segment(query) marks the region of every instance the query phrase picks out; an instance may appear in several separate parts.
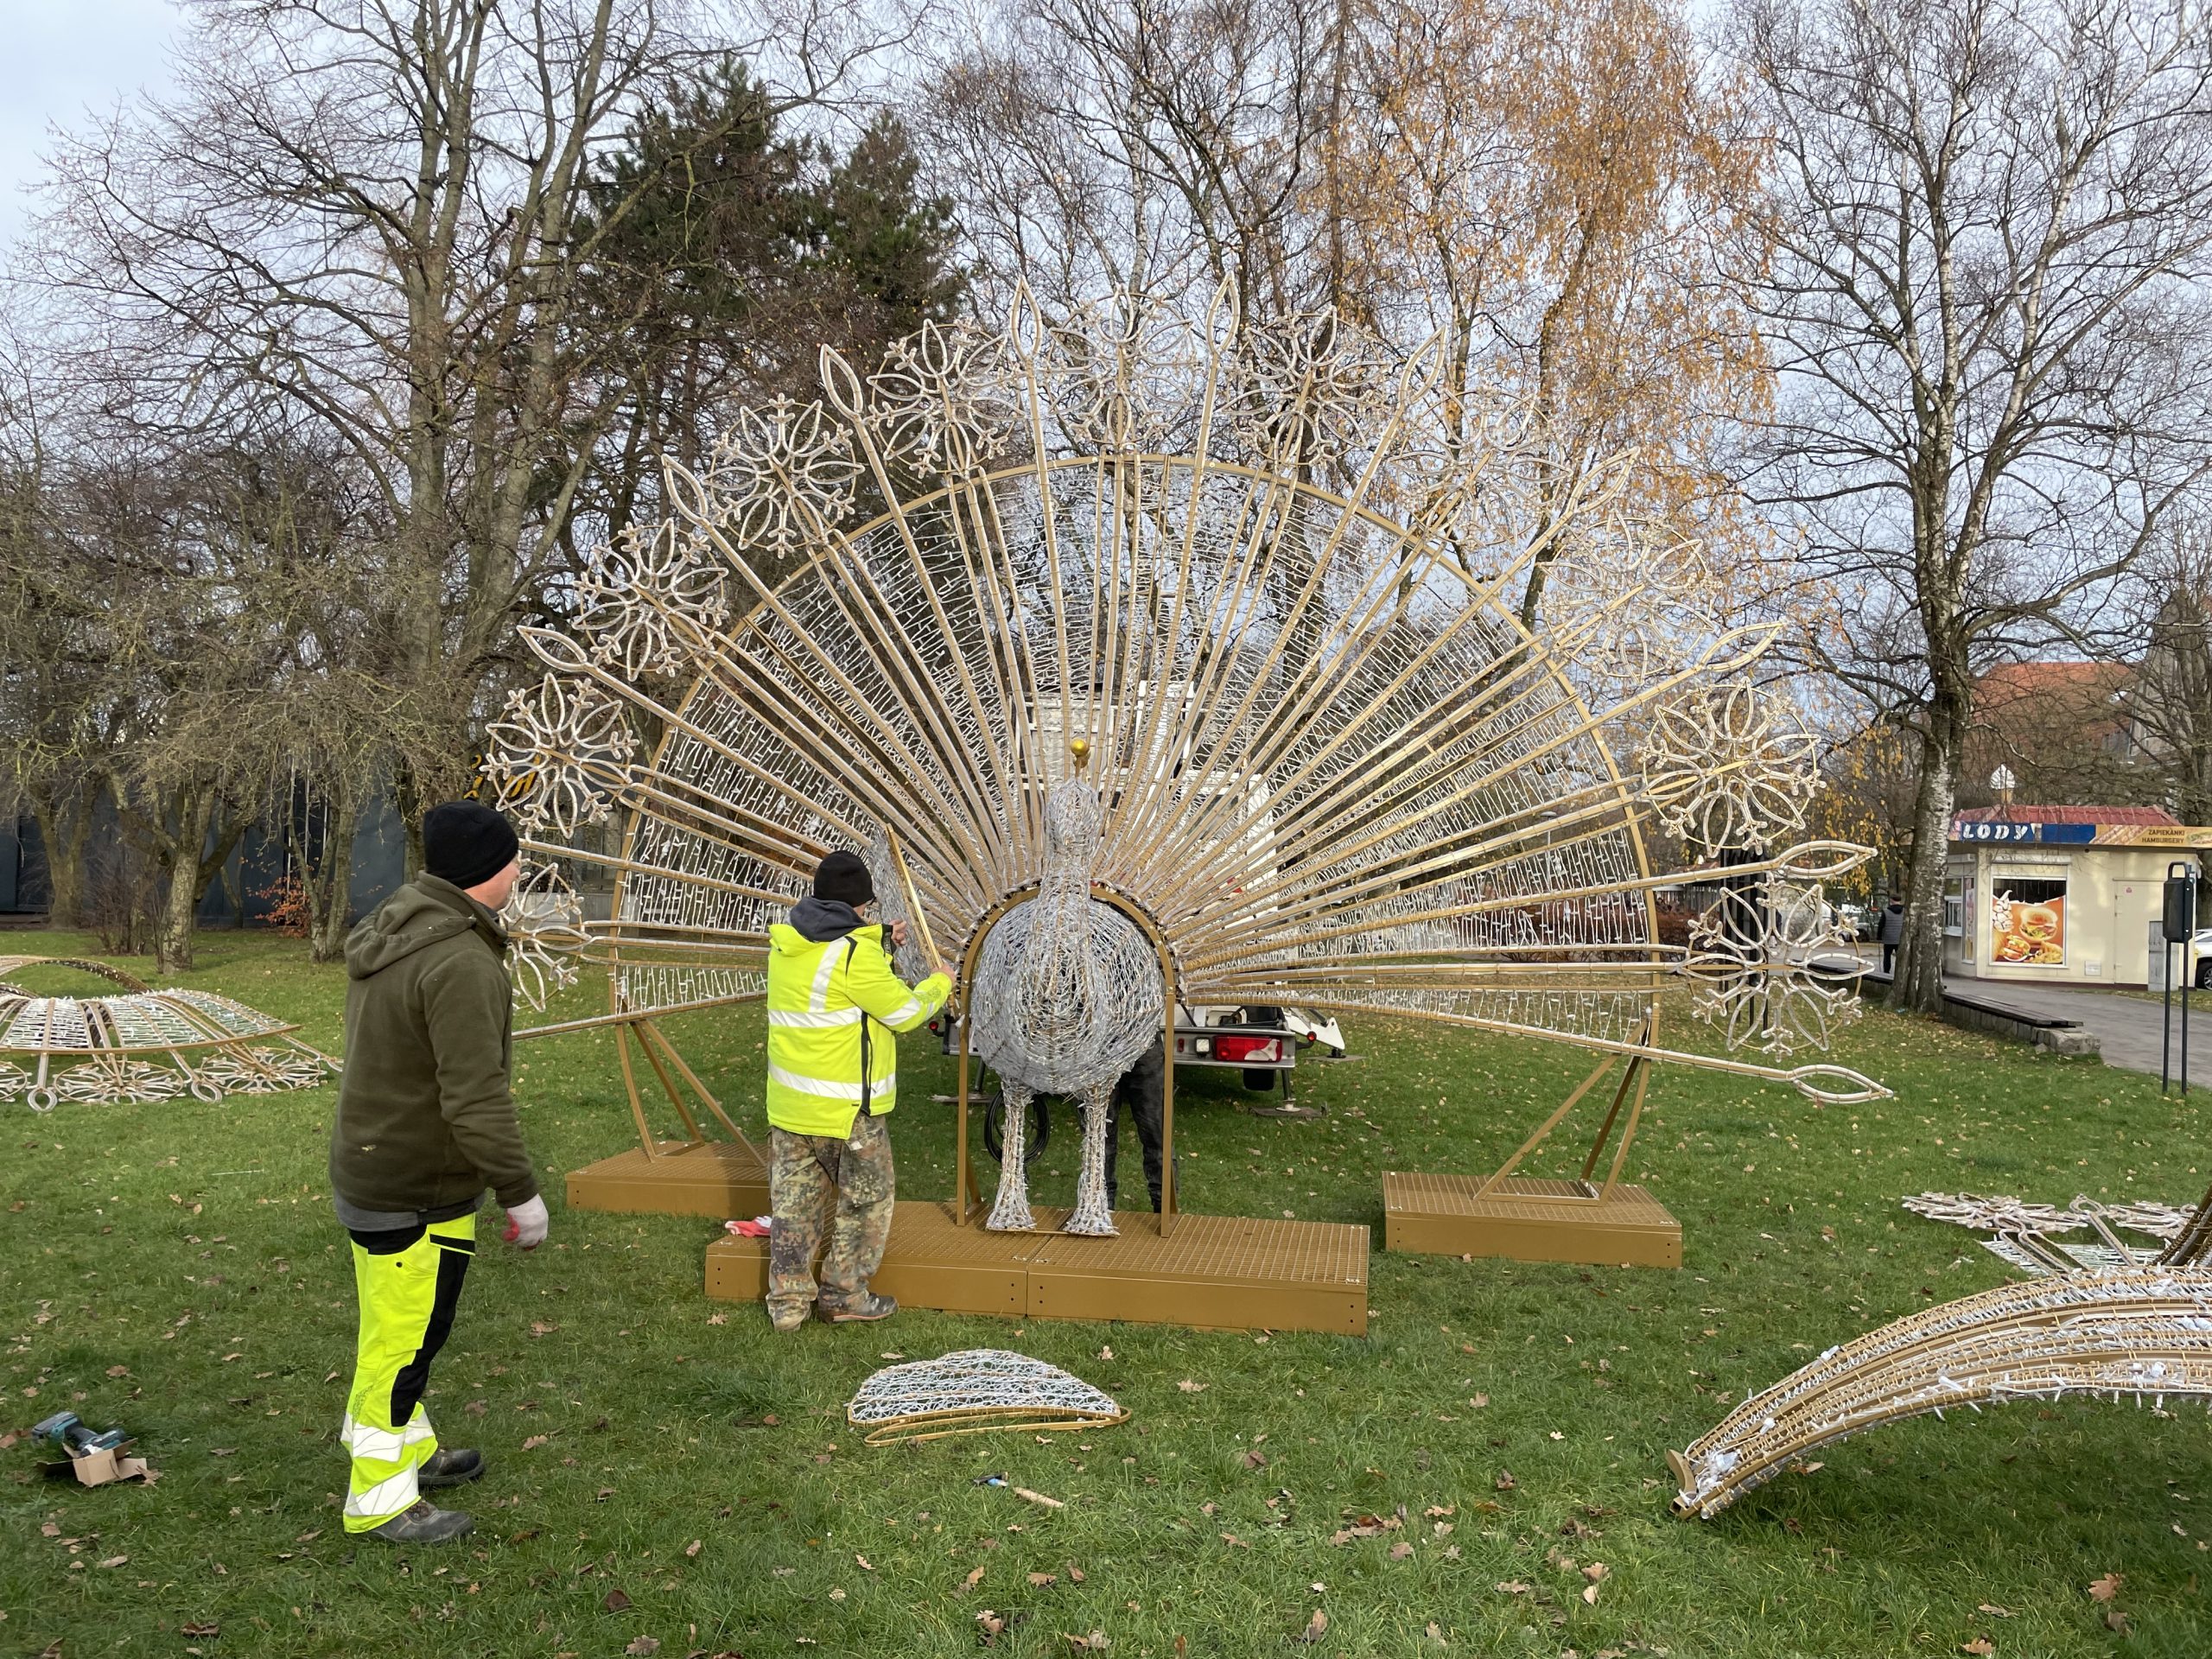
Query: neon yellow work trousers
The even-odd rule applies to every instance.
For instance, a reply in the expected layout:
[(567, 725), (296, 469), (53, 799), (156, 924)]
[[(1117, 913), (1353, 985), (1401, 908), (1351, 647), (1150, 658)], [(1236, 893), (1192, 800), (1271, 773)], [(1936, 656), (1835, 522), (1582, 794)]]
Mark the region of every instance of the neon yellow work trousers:
[(476, 1217), (473, 1215), (392, 1233), (354, 1235), (353, 1249), (359, 1306), (357, 1361), (340, 1440), (352, 1458), (350, 1490), (343, 1515), (346, 1531), (365, 1532), (409, 1510), (417, 1499), (417, 1470), (436, 1452), (438, 1441), (421, 1403), (433, 1360), (449, 1334), (474, 1242)]

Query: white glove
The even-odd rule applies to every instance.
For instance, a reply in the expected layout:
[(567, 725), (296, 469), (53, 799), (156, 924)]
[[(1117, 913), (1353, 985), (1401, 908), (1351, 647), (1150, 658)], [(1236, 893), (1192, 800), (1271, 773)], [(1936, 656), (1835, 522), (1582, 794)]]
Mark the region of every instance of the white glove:
[(532, 1250), (543, 1243), (547, 1236), (550, 1218), (547, 1207), (542, 1194), (507, 1211), (509, 1241), (525, 1252)]

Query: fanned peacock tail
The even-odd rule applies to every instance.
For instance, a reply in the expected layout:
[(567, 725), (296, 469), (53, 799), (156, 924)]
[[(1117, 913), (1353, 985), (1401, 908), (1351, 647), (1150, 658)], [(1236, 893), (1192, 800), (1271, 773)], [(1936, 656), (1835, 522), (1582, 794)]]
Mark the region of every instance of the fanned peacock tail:
[[(1179, 1001), (1396, 1011), (1624, 1051), (1649, 1049), (1654, 995), (1672, 975), (1694, 978), (1700, 1007), (1739, 1043), (1780, 1053), (1823, 1039), (1853, 1001), (1808, 963), (1829, 942), (1817, 887), (1868, 855), (1840, 842), (1793, 846), (1815, 779), (1814, 749), (1788, 700), (1752, 680), (1773, 631), (1722, 625), (1701, 553), (1621, 509), (1617, 465), (1562, 499), (1545, 497), (1512, 414), (1446, 387), (1435, 345), (1402, 359), (1327, 314), (1243, 331), (1224, 292), (1201, 324), (1123, 301), (1052, 327), (1024, 295), (1004, 333), (927, 327), (867, 378), (825, 350), (823, 402), (746, 411), (700, 474), (665, 464), (669, 519), (599, 551), (566, 631), (524, 631), (550, 672), (495, 724), (486, 770), (542, 857), (598, 861), (616, 877), (612, 918), (588, 923), (544, 874), (516, 905), (526, 957), (557, 976), (583, 957), (613, 963), (625, 1006), (654, 1007), (760, 990), (766, 934), (826, 851), (901, 840), (934, 936), (950, 954), (1044, 872), (1046, 804), (1083, 740), (1104, 811), (1093, 877), (1165, 939)], [(1721, 893), (1686, 946), (1659, 941), (1654, 893), (1690, 877)], [(1877, 1087), (1841, 1068), (1723, 1062), (1839, 1098)], [(1547, 620), (1531, 632), (1514, 610), (1535, 566), (1546, 567)], [(1688, 849), (1688, 868), (1657, 868), (1660, 840)], [(620, 839), (596, 848), (580, 831), (613, 821)]]

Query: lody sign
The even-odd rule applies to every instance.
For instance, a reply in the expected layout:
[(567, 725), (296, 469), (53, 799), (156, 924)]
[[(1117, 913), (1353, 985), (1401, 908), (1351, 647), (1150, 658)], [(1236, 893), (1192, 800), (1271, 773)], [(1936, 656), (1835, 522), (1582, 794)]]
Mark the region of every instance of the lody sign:
[(2097, 826), (2093, 823), (2066, 823), (1953, 819), (1952, 836), (1955, 841), (1974, 842), (2012, 842), (2084, 844), (2095, 841)]

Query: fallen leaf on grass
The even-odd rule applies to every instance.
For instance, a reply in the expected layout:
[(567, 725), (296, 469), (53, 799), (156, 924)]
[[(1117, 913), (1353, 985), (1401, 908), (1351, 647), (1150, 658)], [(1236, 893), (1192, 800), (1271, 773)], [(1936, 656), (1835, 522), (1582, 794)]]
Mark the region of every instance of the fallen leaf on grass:
[(1243, 1458), (1243, 1465), (1248, 1470), (1257, 1470), (1267, 1466), (1268, 1461), (1265, 1455), (1255, 1449), (1244, 1452)]
[(834, 1601), (842, 1602), (847, 1599), (847, 1593), (842, 1586), (835, 1586), (829, 1592), (829, 1599)]
[(965, 1594), (976, 1588), (984, 1577), (987, 1568), (979, 1566), (968, 1573), (955, 1592), (956, 1594)]
[(710, 1325), (724, 1325), (727, 1322), (727, 1314), (720, 1313), (709, 1314), (706, 1322)]
[(2014, 1616), (2010, 1609), (1985, 1602), (1978, 1606), (1977, 1611), (1989, 1616), (1999, 1618), (2010, 1618)]
[(1075, 1651), (1104, 1651), (1109, 1647), (1109, 1642), (1103, 1630), (1094, 1630), (1081, 1637), (1064, 1631), (1063, 1636)]
[(1050, 1586), (1057, 1582), (1057, 1576), (1050, 1573), (1033, 1571), (1027, 1574), (1029, 1585), (1033, 1588), (1041, 1588)]
[(1414, 1554), (1414, 1548), (1410, 1542), (1402, 1540), (1392, 1545), (1389, 1554), (1391, 1560), (1403, 1560)]
[(647, 1659), (659, 1650), (660, 1643), (658, 1639), (646, 1636), (640, 1636), (631, 1642), (623, 1650), (626, 1656), (632, 1656), (635, 1659)]
[(1196, 1394), (1205, 1391), (1210, 1385), (1205, 1382), (1198, 1382), (1186, 1378), (1179, 1382), (1177, 1386), (1180, 1391), (1190, 1394)]
[(1516, 1480), (1510, 1470), (1500, 1471), (1494, 1482), (1495, 1490), (1507, 1491), (1515, 1490), (1516, 1485)]
[(1490, 1396), (1484, 1392), (1478, 1392), (1470, 1397), (1467, 1403), (1471, 1408), (1485, 1408), (1490, 1403)]
[(1605, 1563), (1594, 1561), (1581, 1568), (1582, 1575), (1594, 1585), (1609, 1576), (1610, 1570)]
[(1594, 1605), (1599, 1599), (1599, 1586), (1594, 1582), (1586, 1586), (1581, 1593), (1581, 1599), (1588, 1605)]
[(1451, 1516), (1456, 1514), (1456, 1506), (1442, 1506), (1432, 1505), (1423, 1510), (1424, 1517), (1431, 1520)]
[(694, 1539), (686, 1548), (684, 1553), (687, 1558), (696, 1558), (702, 1551), (703, 1545), (703, 1540)]
[(1085, 1573), (1079, 1568), (1071, 1562), (1066, 1568), (1066, 1573), (1071, 1582), (1081, 1583), (1085, 1580)]
[(976, 1621), (986, 1640), (990, 1642), (1005, 1630), (1006, 1620), (995, 1611), (986, 1609), (976, 1615)]
[(2116, 1633), (2126, 1633), (2131, 1626), (2128, 1617), (2126, 1613), (2115, 1608), (2107, 1608), (2103, 1616), (2103, 1623), (2107, 1629)]
[(528, 1333), (534, 1338), (539, 1338), (559, 1330), (557, 1323), (542, 1320), (532, 1321)]
[(620, 1612), (629, 1610), (633, 1604), (623, 1591), (618, 1587), (611, 1589), (602, 1599), (602, 1608), (608, 1612)]
[(1529, 1594), (1530, 1586), (1525, 1583), (1516, 1580), (1497, 1582), (1494, 1587), (1498, 1592), (1512, 1595)]
[(1959, 1650), (1962, 1653), (1975, 1656), (1980, 1659), (1986, 1659), (1996, 1652), (1995, 1644), (1985, 1637), (1980, 1637), (1961, 1644)]
[(130, 1558), (126, 1554), (119, 1554), (99, 1560), (99, 1566), (103, 1568), (115, 1568), (127, 1563)]
[(1427, 1638), (1442, 1645), (1448, 1645), (1447, 1638), (1437, 1622), (1431, 1619), (1426, 1625), (1424, 1634)]
[(786, 1578), (791, 1576), (795, 1573), (796, 1569), (785, 1566), (772, 1567), (772, 1576), (778, 1578)]
[(1246, 1541), (1229, 1532), (1224, 1532), (1220, 1535), (1223, 1541), (1232, 1547), (1249, 1549), (1250, 1546)]
[(552, 1436), (549, 1433), (529, 1436), (522, 1444), (521, 1449), (524, 1451), (535, 1450), (549, 1443)]
[(1319, 1641), (1329, 1627), (1329, 1619), (1325, 1611), (1317, 1608), (1313, 1612), (1303, 1631), (1292, 1639), (1297, 1642), (1309, 1644)]
[(480, 1416), (485, 1415), (488, 1408), (486, 1402), (480, 1399), (468, 1402), (464, 1408), (465, 1412), (469, 1415)]
[(2111, 1602), (2125, 1582), (2123, 1575), (2116, 1572), (2108, 1572), (2087, 1586), (2087, 1592), (2093, 1599), (2101, 1602)]
[(868, 1560), (864, 1555), (856, 1554), (855, 1559), (856, 1563), (862, 1570), (872, 1572), (875, 1570)]

